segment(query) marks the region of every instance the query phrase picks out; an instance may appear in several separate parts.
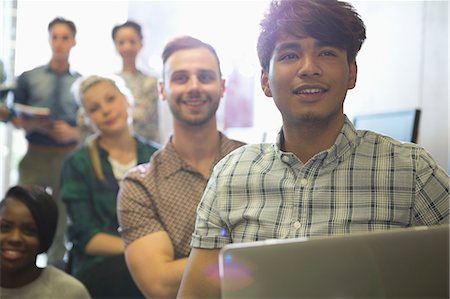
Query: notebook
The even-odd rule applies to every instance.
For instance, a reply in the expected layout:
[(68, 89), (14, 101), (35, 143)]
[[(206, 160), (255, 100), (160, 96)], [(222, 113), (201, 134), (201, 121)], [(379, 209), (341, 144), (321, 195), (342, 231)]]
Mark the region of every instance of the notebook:
[(221, 251), (219, 257), (219, 268), (221, 283), (221, 294), (224, 299), (247, 298), (449, 298), (449, 225), (395, 229), (381, 232), (361, 233), (339, 236), (334, 236), (280, 240), (271, 240), (226, 245)]

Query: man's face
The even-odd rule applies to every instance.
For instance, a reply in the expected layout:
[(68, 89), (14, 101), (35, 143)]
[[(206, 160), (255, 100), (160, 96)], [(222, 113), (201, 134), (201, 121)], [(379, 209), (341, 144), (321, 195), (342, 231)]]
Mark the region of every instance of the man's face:
[(262, 71), (261, 82), (264, 93), (268, 96), (273, 98), (275, 103), (282, 114), (284, 126), (290, 126), (297, 127), (303, 124), (308, 124), (328, 123), (338, 119), (342, 119), (343, 111), (343, 103), (348, 89), (352, 89), (356, 82), (357, 68), (355, 62), (348, 64), (346, 51), (332, 46), (324, 45), (312, 37), (300, 38), (288, 36), (279, 40), (276, 45), (270, 63), (269, 71)]
[(225, 89), (225, 81), (221, 79), (217, 60), (213, 53), (205, 48), (195, 48), (176, 51), (168, 58), (165, 64), (164, 77), (164, 81), (161, 83), (160, 90), (163, 100), (167, 100), (175, 121), (181, 124), (192, 126), (198, 126), (216, 121), (215, 114), (217, 110)]
[(69, 27), (65, 24), (61, 23), (57, 23), (51, 27), (49, 34), (49, 40), (53, 55), (54, 58), (60, 60), (68, 60), (71, 49), (75, 46), (76, 42), (73, 33)]

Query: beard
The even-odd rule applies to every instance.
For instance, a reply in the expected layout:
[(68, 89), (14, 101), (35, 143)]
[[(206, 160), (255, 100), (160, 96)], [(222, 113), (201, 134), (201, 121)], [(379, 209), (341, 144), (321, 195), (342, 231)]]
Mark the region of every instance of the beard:
[(324, 117), (315, 113), (311, 112), (308, 112), (300, 117), (299, 120), (300, 121), (303, 123), (309, 123), (313, 124), (321, 121), (325, 118)]
[(288, 123), (294, 126), (310, 127), (321, 126), (327, 126), (335, 121), (342, 114), (342, 110), (336, 110), (328, 114), (324, 114), (316, 111), (309, 111), (301, 114), (294, 118), (290, 117), (283, 119)]
[(174, 118), (176, 120), (179, 122), (189, 126), (202, 126), (212, 120), (215, 116), (220, 103), (220, 99), (215, 100), (209, 95), (205, 95), (206, 103), (213, 103), (213, 105), (209, 105), (207, 111), (203, 111), (195, 115), (183, 113), (182, 109), (179, 109), (179, 107), (184, 104), (180, 104), (184, 101), (181, 97), (176, 99), (175, 104), (169, 103), (169, 107)]

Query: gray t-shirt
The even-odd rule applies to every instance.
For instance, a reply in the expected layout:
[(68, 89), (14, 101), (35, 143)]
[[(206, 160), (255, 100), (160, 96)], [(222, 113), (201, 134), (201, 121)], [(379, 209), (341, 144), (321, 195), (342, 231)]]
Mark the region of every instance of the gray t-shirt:
[(91, 298), (88, 292), (82, 283), (70, 275), (52, 266), (47, 266), (42, 272), (39, 277), (27, 285), (17, 288), (0, 288), (0, 298), (12, 298), (29, 299), (44, 298), (49, 299), (53, 298), (64, 299), (86, 299)]

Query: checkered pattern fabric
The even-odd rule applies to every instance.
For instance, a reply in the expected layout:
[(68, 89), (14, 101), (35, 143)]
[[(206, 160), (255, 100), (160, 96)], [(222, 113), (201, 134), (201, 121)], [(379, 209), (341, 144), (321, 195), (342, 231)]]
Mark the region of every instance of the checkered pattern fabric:
[[(188, 164), (178, 155), (170, 140), (164, 148), (153, 155), (150, 163), (141, 165), (131, 170), (122, 182), (118, 198), (118, 214), (121, 230), (121, 234), (127, 246), (136, 239), (161, 230), (166, 231), (172, 241), (175, 252), (175, 258), (188, 257), (190, 250), (190, 241), (194, 226), (196, 208), (206, 186), (208, 179)], [(220, 151), (217, 156), (215, 164), (226, 155), (244, 143), (231, 140), (221, 134), (221, 142)]]
[(357, 232), (381, 230), (418, 225), (431, 225), (448, 221), (449, 209), (449, 176), (435, 162), (424, 149), (414, 144), (405, 144), (373, 132), (355, 130), (348, 118), (332, 147), (316, 155), (304, 164), (293, 154), (280, 150), (284, 135), (280, 133), (276, 144), (247, 145), (237, 150), (217, 164), (198, 208), (195, 231), (193, 235), (192, 246), (198, 248), (220, 248), (229, 243), (254, 241), (275, 238), (287, 238), (307, 236), (343, 234)]

